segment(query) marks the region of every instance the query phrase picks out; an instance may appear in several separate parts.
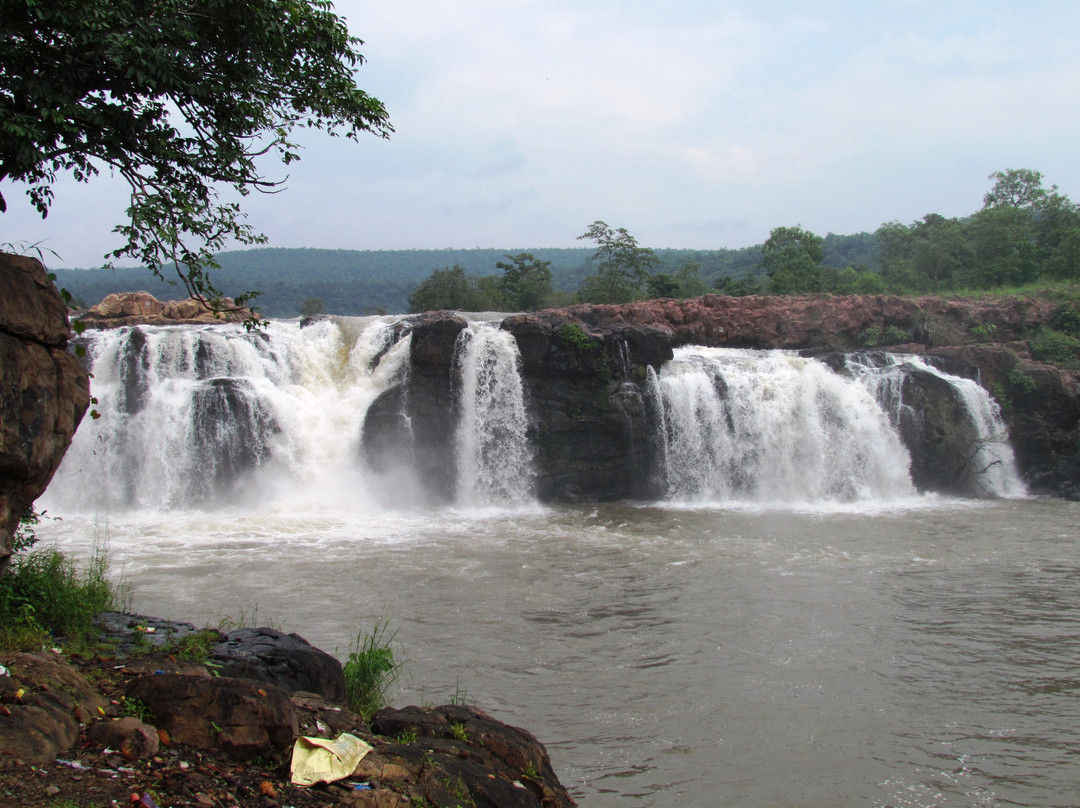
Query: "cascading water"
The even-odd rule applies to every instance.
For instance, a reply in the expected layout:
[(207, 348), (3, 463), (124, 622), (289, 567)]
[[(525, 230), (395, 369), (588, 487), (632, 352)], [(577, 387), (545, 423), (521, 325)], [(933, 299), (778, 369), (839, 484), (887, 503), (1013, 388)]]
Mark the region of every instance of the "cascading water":
[(522, 382), (519, 370), (520, 357), (513, 335), (490, 324), (474, 323), (460, 333), (455, 359), (458, 371), (460, 415), (456, 434), (457, 458), (458, 504), (469, 506), (496, 505), (520, 505), (532, 501), (535, 495), (532, 456), (526, 434), (528, 422)]
[(1019, 497), (1027, 494), (1017, 469), (1013, 450), (1007, 439), (1007, 430), (998, 405), (985, 389), (973, 380), (948, 373), (928, 363), (918, 355), (870, 354), (851, 354), (846, 357), (846, 370), (862, 382), (887, 412), (893, 425), (898, 428), (907, 420), (919, 421), (921, 415), (905, 402), (905, 387), (913, 372), (925, 374), (941, 381), (951, 387), (965, 414), (971, 433), (971, 445), (964, 447), (959, 460), (967, 467), (976, 486), (990, 497)]
[[(99, 418), (84, 421), (49, 493), (60, 504), (84, 509), (209, 507), (227, 502), (261, 501), (301, 494), (309, 504), (312, 498), (339, 498), (358, 491), (356, 457), (360, 423), (371, 400), (397, 379), (408, 356), (408, 338), (395, 342), (389, 319), (373, 318), (341, 323), (323, 321), (301, 330), (292, 325), (273, 323), (265, 334), (248, 334), (236, 326), (127, 328), (88, 334), (88, 351)], [(258, 485), (245, 486), (257, 475)]]
[(668, 498), (685, 501), (747, 501), (765, 503), (845, 502), (906, 497), (914, 493), (908, 472), (910, 458), (881, 408), (863, 386), (835, 374), (824, 364), (777, 351), (763, 352), (712, 348), (691, 347), (676, 349), (674, 358), (663, 366), (657, 380), (663, 407), (662, 453)]

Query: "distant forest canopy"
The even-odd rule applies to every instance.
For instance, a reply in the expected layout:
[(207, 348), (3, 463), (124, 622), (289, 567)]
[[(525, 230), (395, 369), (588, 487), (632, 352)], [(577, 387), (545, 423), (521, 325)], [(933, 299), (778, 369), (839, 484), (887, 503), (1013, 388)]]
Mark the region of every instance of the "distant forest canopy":
[[(965, 218), (948, 218), (931, 213), (908, 225), (893, 220), (872, 233), (819, 236), (798, 226), (775, 227), (764, 244), (740, 249), (652, 249), (639, 245), (626, 230), (595, 221), (581, 238), (596, 242), (594, 247), (566, 248), (363, 251), (267, 248), (219, 253), (214, 285), (231, 296), (254, 288), (262, 292), (255, 304), (268, 317), (291, 317), (314, 312), (349, 315), (443, 308), (470, 310), (511, 310), (584, 302), (614, 302), (651, 297), (690, 297), (713, 291), (725, 294), (884, 293), (930, 293), (997, 288), (1031, 283), (1080, 280), (1080, 208), (1054, 187), (1044, 188), (1040, 172), (1011, 169), (989, 175), (993, 185), (980, 210)], [(55, 271), (58, 283), (79, 301), (92, 305), (111, 292), (145, 289), (163, 300), (184, 297), (183, 287), (171, 286), (150, 275), (145, 268)]]

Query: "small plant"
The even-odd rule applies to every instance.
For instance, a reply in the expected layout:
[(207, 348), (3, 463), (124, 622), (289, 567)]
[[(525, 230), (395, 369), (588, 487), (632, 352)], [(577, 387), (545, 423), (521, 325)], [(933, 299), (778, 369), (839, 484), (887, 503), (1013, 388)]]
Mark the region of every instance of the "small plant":
[(972, 336), (981, 342), (988, 342), (993, 336), (997, 329), (996, 325), (992, 323), (982, 323), (973, 326), (969, 329)]
[(151, 723), (154, 717), (153, 712), (145, 703), (138, 699), (126, 696), (120, 696), (119, 712), (124, 716), (134, 717), (145, 723)]
[(530, 760), (526, 762), (522, 772), (525, 777), (533, 779), (539, 779), (539, 773), (533, 761)]
[(205, 629), (186, 635), (178, 640), (171, 641), (166, 648), (166, 652), (174, 654), (177, 658), (198, 663), (205, 663), (209, 658), (215, 645), (220, 641), (221, 635), (213, 629)]
[(462, 686), (459, 679), (455, 682), (455, 692), (450, 698), (450, 703), (453, 705), (462, 706), (468, 704), (468, 692), (466, 688)]
[(347, 701), (350, 708), (368, 721), (375, 712), (387, 703), (389, 691), (401, 672), (402, 664), (395, 659), (392, 647), (397, 631), (387, 637), (388, 624), (384, 621), (377, 621), (369, 634), (358, 634), (344, 667)]
[(567, 345), (575, 348), (579, 351), (591, 351), (596, 350), (599, 346), (598, 342), (587, 334), (577, 323), (566, 323), (555, 333), (560, 341)]
[(1006, 380), (1010, 388), (1024, 394), (1028, 394), (1035, 391), (1036, 385), (1035, 381), (1028, 375), (1017, 368), (1013, 368), (1006, 376)]
[(452, 722), (450, 724), (452, 736), (457, 740), (464, 743), (468, 743), (470, 739), (465, 724), (462, 722)]
[(417, 739), (417, 732), (415, 728), (401, 731), (396, 738), (396, 742), (400, 744), (408, 744), (415, 743)]

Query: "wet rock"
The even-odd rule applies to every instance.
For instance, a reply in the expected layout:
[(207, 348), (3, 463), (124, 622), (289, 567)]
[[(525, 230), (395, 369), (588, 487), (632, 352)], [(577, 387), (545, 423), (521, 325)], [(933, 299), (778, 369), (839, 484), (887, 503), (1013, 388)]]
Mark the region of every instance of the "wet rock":
[(126, 761), (150, 758), (158, 752), (160, 741), (157, 729), (132, 716), (100, 721), (90, 726), (86, 735), (92, 744), (116, 749)]
[(211, 660), (221, 675), (249, 679), (273, 684), (290, 692), (303, 691), (318, 694), (330, 701), (340, 703), (346, 700), (345, 680), (341, 663), (335, 658), (313, 646), (297, 634), (287, 634), (267, 627), (238, 629), (229, 633), (212, 649)]
[(134, 682), (127, 694), (141, 701), (153, 712), (156, 726), (166, 730), (174, 741), (202, 748), (218, 748), (237, 759), (248, 760), (259, 756), (271, 757), (285, 753), (290, 747), (297, 733), (297, 718), (287, 692), (277, 686), (228, 677), (204, 678), (172, 674), (144, 676)]
[(31, 762), (49, 761), (74, 745), (79, 735), (81, 725), (98, 718), (109, 706), (109, 702), (77, 671), (61, 658), (51, 653), (0, 653), (0, 663), (8, 669), (8, 675), (0, 677), (0, 767), (15, 759)]

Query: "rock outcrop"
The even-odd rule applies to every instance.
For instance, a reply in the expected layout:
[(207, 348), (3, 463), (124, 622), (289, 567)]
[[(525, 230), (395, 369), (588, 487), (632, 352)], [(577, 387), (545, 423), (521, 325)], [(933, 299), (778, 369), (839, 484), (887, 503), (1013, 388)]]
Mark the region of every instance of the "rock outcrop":
[(226, 311), (214, 312), (197, 300), (160, 301), (148, 292), (139, 291), (109, 294), (99, 303), (80, 315), (80, 320), (89, 328), (109, 328), (136, 325), (202, 324), (226, 322), (240, 322), (251, 315), (251, 310), (244, 308), (233, 310), (233, 300), (225, 298)]
[[(301, 684), (296, 675), (318, 654), (320, 668), (337, 668), (330, 680), (342, 678), (341, 664), (296, 636), (260, 629), (240, 629), (237, 633), (252, 653), (225, 655), (230, 671), (209, 660), (217, 676), (195, 661), (177, 665), (176, 645), (142, 646), (134, 657), (76, 660), (91, 673), (97, 688), (58, 653), (0, 655), (0, 795), (14, 804), (40, 804), (40, 793), (93, 805), (136, 802), (152, 789), (158, 804), (224, 804), (256, 808), (286, 804), (300, 807), (331, 804), (375, 808), (404, 805), (471, 805), (489, 808), (572, 808), (576, 804), (556, 777), (544, 746), (526, 730), (506, 725), (475, 706), (383, 708), (368, 723), (338, 700), (299, 690), (293, 692), (266, 681), (267, 671), (293, 685)], [(297, 735), (333, 739), (344, 732), (361, 739), (372, 748), (343, 782), (300, 787), (289, 781), (290, 759)], [(111, 615), (102, 621), (102, 642), (127, 639), (123, 617), (136, 626), (161, 628), (161, 635), (186, 637), (187, 625), (135, 615)], [(244, 671), (253, 672), (259, 679), (230, 676)], [(69, 759), (55, 759), (74, 747)], [(117, 717), (122, 710), (140, 714)]]
[(59, 464), (90, 401), (88, 375), (68, 351), (69, 325), (65, 304), (39, 261), (28, 257), (0, 254), (0, 574), (6, 568), (10, 555), (12, 537), (24, 510), (44, 491)]
[[(536, 457), (538, 493), (542, 500), (568, 502), (657, 496), (656, 400), (649, 397), (647, 380), (682, 344), (799, 350), (813, 356), (893, 344), (901, 352), (924, 354), (948, 372), (974, 379), (993, 394), (1004, 409), (1022, 474), (1033, 492), (1080, 498), (1080, 381), (1076, 373), (1034, 361), (1025, 340), (1052, 317), (1060, 305), (1050, 300), (808, 296), (730, 298), (711, 295), (689, 301), (657, 300), (621, 305), (590, 305), (509, 316), (500, 325), (515, 337), (528, 401), (531, 443)], [(450, 500), (454, 486), (455, 353), (465, 320), (455, 312), (436, 312), (412, 319), (411, 371), (402, 384), (384, 393), (368, 412), (362, 440), (369, 463), (378, 470), (406, 459), (433, 497)], [(970, 452), (977, 441), (955, 392), (938, 378), (912, 370), (904, 391), (907, 420), (899, 426), (913, 458), (913, 478), (918, 488), (969, 496), (984, 495)]]

